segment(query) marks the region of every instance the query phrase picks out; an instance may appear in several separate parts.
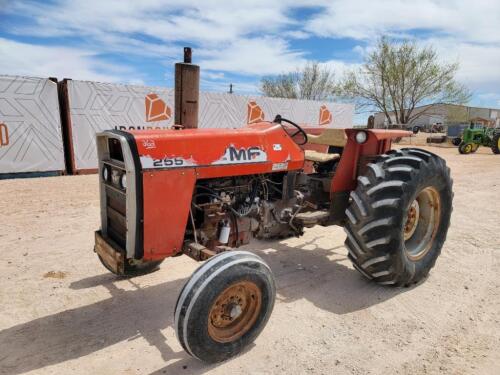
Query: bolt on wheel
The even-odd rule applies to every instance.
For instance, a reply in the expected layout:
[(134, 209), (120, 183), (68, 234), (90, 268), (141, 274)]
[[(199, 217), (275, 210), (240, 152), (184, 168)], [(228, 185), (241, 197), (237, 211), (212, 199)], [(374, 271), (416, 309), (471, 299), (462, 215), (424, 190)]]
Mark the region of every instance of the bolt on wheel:
[(243, 251), (231, 251), (214, 256), (196, 270), (185, 285), (179, 296), (175, 310), (175, 325), (176, 333), (180, 343), (187, 353), (201, 360), (213, 363), (228, 359), (238, 354), (259, 335), (265, 326), (270, 316), (274, 305), (276, 290), (273, 276), (267, 264), (259, 257), (251, 253)]
[(252, 326), (256, 321), (262, 302), (262, 293), (255, 283), (247, 281), (241, 281), (230, 286), (220, 294), (212, 306), (209, 313), (208, 332), (212, 339), (219, 342), (231, 342), (243, 336)]
[(405, 250), (408, 256), (411, 260), (416, 261), (424, 257), (428, 253), (438, 229), (440, 214), (440, 195), (434, 187), (427, 187), (419, 192), (419, 193), (410, 206), (408, 211), (406, 223), (404, 229)]

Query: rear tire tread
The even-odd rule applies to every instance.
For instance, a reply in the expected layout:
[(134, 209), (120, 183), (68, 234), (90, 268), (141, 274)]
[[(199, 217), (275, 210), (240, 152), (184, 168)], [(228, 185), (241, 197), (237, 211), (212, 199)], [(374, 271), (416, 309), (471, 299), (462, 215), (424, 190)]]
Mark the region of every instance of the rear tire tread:
[[(348, 256), (356, 269), (366, 277), (382, 285), (408, 286), (423, 279), (434, 265), (446, 237), (451, 212), (452, 186), (449, 169), (444, 160), (432, 153), (421, 149), (406, 148), (389, 152), (370, 164), (367, 172), (361, 180), (368, 179), (369, 183), (358, 184), (357, 188), (351, 193), (352, 201), (346, 212), (348, 219), (344, 229), (347, 234), (345, 244), (348, 250)], [(436, 237), (436, 251), (426, 264), (425, 271), (410, 262), (403, 262), (398, 252), (401, 248), (403, 219), (406, 215), (409, 196), (420, 178), (436, 179), (441, 184), (446, 201), (443, 206), (439, 230), (442, 235)], [(423, 173), (425, 177), (418, 177)]]

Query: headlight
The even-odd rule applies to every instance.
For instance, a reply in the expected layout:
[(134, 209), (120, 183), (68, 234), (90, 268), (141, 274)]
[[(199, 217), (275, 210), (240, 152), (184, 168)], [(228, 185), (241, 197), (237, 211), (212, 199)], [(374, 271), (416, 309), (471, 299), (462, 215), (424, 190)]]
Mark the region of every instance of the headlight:
[(125, 172), (121, 177), (120, 180), (120, 184), (123, 189), (126, 189), (127, 187), (127, 177)]
[(365, 143), (368, 137), (367, 133), (364, 131), (360, 131), (356, 133), (355, 138), (357, 143), (361, 144)]
[(111, 168), (111, 180), (113, 185), (118, 186), (119, 186), (120, 182), (121, 175), (120, 174), (119, 170), (113, 168), (112, 170)]
[(104, 167), (102, 173), (102, 177), (104, 181), (108, 181), (109, 177), (109, 169), (108, 167)]

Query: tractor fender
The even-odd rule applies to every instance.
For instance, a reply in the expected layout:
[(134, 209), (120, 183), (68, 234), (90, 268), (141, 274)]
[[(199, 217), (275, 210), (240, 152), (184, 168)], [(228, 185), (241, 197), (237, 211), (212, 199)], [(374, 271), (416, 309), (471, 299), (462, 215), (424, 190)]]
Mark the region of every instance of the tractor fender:
[[(347, 141), (334, 177), (332, 181), (331, 191), (332, 195), (339, 192), (351, 191), (355, 189), (357, 184), (358, 169), (360, 165), (368, 162), (370, 157), (378, 156), (387, 152), (391, 149), (392, 141), (398, 138), (411, 136), (411, 131), (376, 129), (346, 129)], [(356, 141), (356, 134), (361, 131), (367, 133), (366, 141), (361, 144)]]

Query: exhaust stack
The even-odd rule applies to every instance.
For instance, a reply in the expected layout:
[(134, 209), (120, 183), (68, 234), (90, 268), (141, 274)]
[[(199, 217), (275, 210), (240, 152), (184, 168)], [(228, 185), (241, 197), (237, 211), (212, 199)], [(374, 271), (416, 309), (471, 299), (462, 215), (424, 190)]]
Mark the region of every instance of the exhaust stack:
[(184, 47), (184, 62), (175, 64), (175, 125), (181, 125), (185, 128), (198, 128), (199, 91), (199, 79), (200, 67), (191, 63), (192, 61), (192, 51), (190, 47)]

